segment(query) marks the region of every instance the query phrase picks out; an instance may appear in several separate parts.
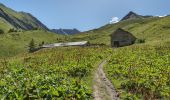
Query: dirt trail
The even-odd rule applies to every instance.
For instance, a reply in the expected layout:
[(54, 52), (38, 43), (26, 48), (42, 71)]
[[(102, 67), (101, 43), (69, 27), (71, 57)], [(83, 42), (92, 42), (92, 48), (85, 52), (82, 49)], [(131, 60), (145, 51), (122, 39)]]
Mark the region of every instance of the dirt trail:
[(119, 100), (118, 95), (115, 90), (112, 84), (106, 76), (103, 70), (103, 66), (106, 62), (106, 60), (102, 62), (99, 66), (95, 74), (93, 88), (93, 94), (94, 100)]

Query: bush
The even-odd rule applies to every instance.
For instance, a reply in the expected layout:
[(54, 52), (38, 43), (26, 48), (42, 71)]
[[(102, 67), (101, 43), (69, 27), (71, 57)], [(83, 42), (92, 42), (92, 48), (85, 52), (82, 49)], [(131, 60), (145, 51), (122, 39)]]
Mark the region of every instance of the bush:
[(40, 49), (45, 43), (43, 40), (39, 45)]
[(145, 43), (145, 39), (138, 39), (134, 42), (137, 43)]
[(8, 33), (15, 32), (17, 32), (17, 30), (13, 28), (9, 30)]
[(4, 34), (4, 32), (1, 28), (0, 30), (0, 34)]
[(39, 28), (37, 27), (35, 27), (31, 30), (39, 30)]

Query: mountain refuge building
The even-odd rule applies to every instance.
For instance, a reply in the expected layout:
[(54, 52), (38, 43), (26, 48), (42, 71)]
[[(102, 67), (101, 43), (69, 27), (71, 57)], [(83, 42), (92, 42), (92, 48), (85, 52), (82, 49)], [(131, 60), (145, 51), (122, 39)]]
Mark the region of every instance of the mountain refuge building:
[(111, 34), (111, 46), (114, 47), (119, 47), (126, 46), (134, 44), (137, 38), (135, 36), (134, 37), (132, 33), (131, 35), (131, 33), (124, 30), (120, 28), (119, 27), (116, 31)]

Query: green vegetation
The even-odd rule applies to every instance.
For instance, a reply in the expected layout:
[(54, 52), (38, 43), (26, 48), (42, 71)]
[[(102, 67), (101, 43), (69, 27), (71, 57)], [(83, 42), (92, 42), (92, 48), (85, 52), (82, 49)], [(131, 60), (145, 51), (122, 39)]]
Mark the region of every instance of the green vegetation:
[(11, 29), (23, 30), (27, 30), (40, 29), (47, 30), (49, 29), (38, 20), (30, 14), (28, 13), (22, 12), (18, 12), (12, 9), (11, 9), (0, 3), (0, 10), (1, 8), (0, 13), (1, 14), (0, 21), (0, 30), (1, 28), (4, 32), (8, 32)]
[(98, 29), (93, 30), (82, 33), (83, 34), (73, 35), (72, 37), (68, 37), (69, 41), (87, 40), (88, 41), (93, 44), (103, 44), (110, 45), (110, 34), (116, 30), (118, 28), (122, 28), (130, 32), (135, 36), (140, 39), (145, 39), (146, 44), (147, 43), (159, 41), (165, 41), (169, 40), (170, 36), (170, 28), (168, 28), (170, 24), (170, 16), (166, 16), (168, 17), (160, 18), (156, 17), (150, 18), (140, 19), (128, 20), (122, 21), (118, 23), (114, 24), (109, 24), (102, 27)]
[[(3, 35), (0, 35), (0, 39), (1, 41), (0, 45), (2, 48), (0, 51), (0, 55), (3, 56), (13, 56), (21, 52), (25, 52), (27, 49), (28, 45), (32, 38), (36, 41), (34, 42), (40, 45), (43, 40), (45, 43), (50, 43), (68, 41), (79, 41), (86, 40), (90, 42), (92, 44), (96, 44), (109, 45), (110, 47), (110, 34), (118, 28), (123, 28), (128, 31), (132, 33), (139, 39), (146, 40), (142, 42), (150, 43), (153, 42), (169, 41), (170, 36), (169, 32), (170, 32), (169, 28), (168, 28), (170, 24), (170, 17), (168, 16), (169, 17), (159, 18), (155, 17), (153, 18), (139, 19), (123, 21), (116, 24), (110, 24), (102, 27), (98, 29), (92, 30), (81, 34), (65, 36), (57, 35), (53, 34), (48, 34), (49, 32), (38, 30), (22, 32), (14, 32)], [(141, 42), (143, 41), (139, 41), (137, 42)], [(9, 28), (12, 29), (14, 28)]]
[(0, 67), (0, 98), (7, 99), (40, 99), (44, 98), (49, 99), (62, 99), (60, 100), (69, 99), (74, 99), (83, 100), (92, 98), (92, 86), (91, 88), (93, 72), (97, 68), (93, 67), (100, 61), (111, 51), (104, 48), (99, 48), (95, 47), (87, 48), (73, 47), (71, 48), (63, 48), (49, 49), (41, 50), (38, 52), (32, 54), (28, 54), (12, 58), (9, 60), (4, 60), (6, 59), (1, 60)]
[(0, 34), (4, 34), (4, 31), (0, 29)]
[(170, 46), (167, 42), (167, 44), (158, 44), (153, 46), (151, 45), (138, 45), (134, 46), (115, 49), (108, 64), (105, 68), (105, 73), (106, 71), (107, 75), (121, 95), (121, 99), (135, 100), (137, 99), (152, 100), (159, 99), (166, 100), (170, 98), (170, 50)]
[(28, 47), (29, 43), (33, 38), (35, 41), (36, 47), (44, 41), (44, 43), (52, 43), (65, 40), (59, 38), (64, 36), (53, 34), (55, 33), (48, 32), (48, 28), (44, 25), (38, 20), (30, 14), (28, 13), (22, 12), (18, 12), (9, 8), (4, 5), (0, 3), (0, 16), (1, 14), (0, 21), (0, 58), (5, 57), (14, 56), (20, 53), (27, 52), (29, 48)]
[(11, 29), (9, 29), (8, 33), (15, 32), (17, 32), (17, 30), (13, 28)]
[(0, 29), (4, 31), (4, 32), (8, 32), (9, 30), (10, 29), (14, 27), (4, 19), (0, 17)]
[[(112, 82), (120, 94), (121, 99), (134, 100), (139, 99), (143, 99), (147, 100), (152, 99), (170, 99), (170, 44), (170, 16), (162, 18), (155, 17), (122, 21), (115, 24), (109, 24), (97, 29), (85, 32), (81, 34), (71, 35), (67, 36), (55, 34), (46, 30), (45, 26), (30, 14), (22, 12), (17, 12), (0, 4), (1, 11), (2, 15), (8, 14), (10, 16), (4, 17), (0, 17), (0, 98), (5, 99), (50, 99), (69, 100), (67, 99), (78, 100), (83, 100), (92, 99), (92, 81), (93, 75), (96, 69), (96, 65), (102, 60), (110, 55), (108, 65), (105, 66), (105, 71), (108, 77)], [(110, 34), (118, 28), (122, 28), (130, 32), (138, 38), (135, 45), (126, 47), (118, 48), (113, 50), (107, 47), (110, 46)], [(37, 52), (33, 52), (35, 49), (40, 47), (44, 44), (69, 41), (81, 41), (83, 40), (89, 41), (90, 44), (94, 44), (107, 45), (108, 46), (93, 47), (86, 47), (82, 48), (78, 47), (62, 47), (50, 49), (43, 49)], [(14, 21), (15, 25), (10, 24), (11, 20)], [(39, 23), (38, 26), (34, 23)], [(28, 30), (30, 31), (23, 31)]]
[(42, 44), (42, 42), (47, 43), (45, 44), (52, 43), (61, 41), (65, 41), (63, 37), (63, 36), (55, 34), (56, 33), (53, 33), (41, 30), (33, 30), (35, 31), (30, 31), (16, 32), (1, 34), (0, 35), (0, 48), (1, 46), (0, 51), (0, 56), (14, 56), (20, 53), (22, 53), (27, 52), (29, 48), (28, 47), (31, 40), (34, 39), (35, 45), (37, 48), (39, 44)]
[(145, 43), (145, 39), (138, 39), (134, 42), (137, 43)]
[(29, 44), (29, 51), (30, 53), (35, 51), (36, 48), (35, 47), (34, 39), (32, 39)]

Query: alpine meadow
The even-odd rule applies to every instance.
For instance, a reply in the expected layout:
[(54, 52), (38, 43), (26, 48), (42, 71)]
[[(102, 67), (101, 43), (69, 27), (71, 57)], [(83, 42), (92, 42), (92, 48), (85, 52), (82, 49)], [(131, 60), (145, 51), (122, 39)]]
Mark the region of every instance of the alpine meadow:
[[(136, 9), (128, 8), (134, 11), (125, 12), (128, 14), (118, 17), (122, 19), (114, 18), (114, 23), (104, 22), (99, 28), (82, 30), (83, 25), (77, 25), (79, 22), (82, 15), (88, 15), (87, 19), (93, 15), (88, 12), (74, 14), (80, 10), (83, 12), (85, 4), (79, 5), (79, 1), (73, 0), (75, 4), (65, 0), (61, 1), (57, 0), (49, 1), (44, 0), (40, 5), (36, 5), (37, 1), (30, 0), (29, 9), (26, 3), (22, 2), (23, 6), (18, 5), (19, 0), (9, 1), (2, 1), (0, 4), (0, 99), (3, 100), (170, 100), (170, 15), (169, 17), (170, 12), (163, 16), (155, 16), (154, 12), (148, 15), (145, 10), (141, 11)], [(102, 9), (104, 10), (96, 11), (95, 17), (100, 22), (97, 16), (98, 12), (103, 15), (103, 21), (106, 17), (108, 12), (101, 12), (108, 8), (114, 8), (118, 7), (113, 3), (121, 3), (116, 0), (110, 1), (101, 0), (100, 2), (96, 1), (96, 4), (87, 0), (87, 4), (92, 3), (94, 6), (103, 1), (102, 7), (100, 6), (93, 9), (89, 4), (89, 8), (91, 7), (91, 12), (97, 10)], [(51, 9), (64, 20), (57, 19), (54, 13), (55, 19), (51, 22), (52, 15), (50, 15), (50, 12), (45, 12), (50, 9)], [(56, 23), (62, 21), (63, 26), (59, 29), (60, 22), (56, 28), (48, 28), (53, 21)], [(122, 14), (120, 10), (112, 10), (118, 16)], [(76, 11), (67, 11), (68, 7), (76, 8)], [(148, 1), (144, 0), (149, 5), (154, 7), (159, 0), (152, 5)], [(115, 7), (110, 7), (107, 2), (112, 2)], [(159, 15), (165, 10), (159, 11), (155, 10)], [(84, 20), (84, 25), (92, 22)], [(68, 17), (68, 22), (63, 28), (65, 21)], [(132, 3), (137, 3), (133, 0), (126, 0)], [(124, 7), (129, 7), (127, 4), (123, 3)], [(48, 24), (48, 27), (42, 22), (42, 20)], [(170, 10), (170, 8), (167, 7), (161, 8)], [(138, 14), (135, 12), (142, 12), (142, 14)], [(75, 23), (68, 23), (72, 21), (73, 19)], [(31, 12), (24, 12), (24, 9)], [(54, 2), (60, 4), (53, 5)], [(62, 11), (57, 12), (57, 8)], [(71, 16), (66, 17), (67, 13)], [(39, 14), (39, 11), (45, 15)], [(70, 24), (72, 27), (67, 28)], [(49, 8), (44, 7), (48, 5)], [(81, 6), (83, 8), (77, 8)]]

